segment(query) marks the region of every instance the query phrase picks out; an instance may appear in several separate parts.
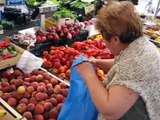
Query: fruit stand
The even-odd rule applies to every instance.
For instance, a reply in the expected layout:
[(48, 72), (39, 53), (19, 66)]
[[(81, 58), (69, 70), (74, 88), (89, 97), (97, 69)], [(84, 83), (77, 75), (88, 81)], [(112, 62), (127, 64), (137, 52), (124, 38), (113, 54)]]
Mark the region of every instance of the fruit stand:
[[(87, 3), (87, 7), (82, 7), (80, 12), (84, 13), (73, 13), (77, 15), (72, 16), (72, 13), (65, 9), (57, 10), (58, 14), (52, 14), (51, 18), (58, 17), (56, 22), (52, 21), (46, 28), (38, 26), (37, 24), (33, 26), (19, 30), (15, 34), (15, 32), (8, 37), (3, 40), (2, 45), (0, 40), (0, 47), (3, 48), (0, 52), (0, 82), (0, 110), (3, 109), (8, 113), (6, 115), (2, 116), (2, 120), (42, 120), (56, 120), (59, 114), (65, 100), (68, 94), (70, 85), (70, 75), (71, 71), (70, 68), (73, 62), (77, 57), (82, 56), (89, 58), (110, 59), (114, 58), (110, 51), (105, 44), (102, 35), (96, 32), (94, 28), (95, 24), (95, 19), (79, 21), (77, 22), (78, 17), (76, 18), (79, 14), (89, 14), (95, 10), (94, 3)], [(16, 66), (24, 52), (24, 51), (28, 51), (33, 55), (43, 60), (42, 66), (38, 69), (36, 69), (29, 73), (26, 73), (22, 70)], [(160, 30), (159, 25), (160, 21), (158, 19), (154, 19), (155, 25), (144, 25), (144, 35), (150, 38), (153, 43), (160, 47)], [(99, 68), (95, 68), (97, 76), (102, 83), (108, 74)], [(39, 4), (34, 6), (39, 8), (41, 14), (42, 13), (55, 10), (50, 7), (39, 6)], [(9, 46), (13, 46), (15, 50), (11, 53), (16, 52), (16, 55), (10, 56), (2, 59), (6, 54), (10, 54)], [(71, 10), (79, 9), (81, 8), (76, 8), (76, 6), (72, 0), (69, 4), (63, 6), (71, 6), (73, 8)], [(26, 4), (32, 4), (32, 1), (31, 1)], [(70, 16), (69, 21), (66, 15)], [(46, 19), (47, 22), (51, 22), (47, 18)], [(57, 17), (59, 14), (63, 15)], [(63, 18), (63, 22), (58, 22), (62, 20)], [(73, 21), (70, 21), (72, 17)], [(29, 59), (27, 62), (31, 62)], [(1, 117), (1, 111), (0, 114)]]

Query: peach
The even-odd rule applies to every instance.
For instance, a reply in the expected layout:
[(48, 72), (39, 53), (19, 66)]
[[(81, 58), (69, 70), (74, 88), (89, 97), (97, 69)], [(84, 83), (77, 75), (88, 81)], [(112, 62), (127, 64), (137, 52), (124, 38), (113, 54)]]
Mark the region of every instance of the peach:
[(54, 88), (54, 93), (57, 94), (61, 93), (61, 86), (60, 85), (56, 85)]
[(59, 76), (60, 78), (65, 79), (66, 79), (66, 74), (64, 73), (60, 73)]
[(37, 102), (38, 101), (40, 101), (44, 99), (44, 94), (40, 92), (39, 91), (36, 95)]
[(52, 108), (49, 113), (49, 117), (51, 118), (55, 118), (55, 120), (58, 116), (58, 112), (56, 108)]
[(38, 82), (32, 82), (31, 85), (32, 86), (36, 89), (35, 90), (37, 89), (39, 85)]
[(2, 82), (2, 87), (9, 87), (11, 85), (7, 82)]
[(57, 101), (56, 98), (50, 98), (49, 101), (50, 102), (54, 105), (52, 106), (56, 106), (57, 105)]
[(48, 99), (48, 97), (49, 97), (47, 93), (43, 93), (44, 95), (44, 100)]
[(35, 104), (31, 103), (29, 103), (26, 108), (28, 111), (33, 112), (35, 109)]
[(43, 62), (43, 67), (48, 69), (52, 67), (52, 62), (47, 60)]
[(20, 94), (23, 95), (24, 98), (30, 98), (31, 95), (27, 92), (23, 93), (25, 94)]
[(40, 105), (44, 106), (45, 102), (46, 101), (42, 100), (37, 104), (42, 104)]
[(30, 77), (26, 77), (25, 79), (24, 77), (24, 81), (29, 82), (31, 81), (31, 78)]
[(61, 61), (62, 65), (65, 65), (67, 61), (66, 58), (62, 58)]
[(45, 102), (44, 106), (44, 110), (47, 111), (51, 110), (53, 106), (51, 102)]
[(64, 82), (60, 82), (62, 83), (59, 83), (60, 87), (63, 89), (67, 87), (67, 86)]
[(62, 66), (61, 65), (58, 69), (58, 70), (60, 73), (64, 73), (66, 70), (66, 68)]
[(46, 72), (44, 73), (43, 74), (43, 78), (48, 80), (52, 77)]
[(43, 115), (39, 114), (38, 114), (34, 116), (34, 120), (44, 120), (44, 119)]
[(16, 110), (20, 113), (24, 113), (26, 110), (26, 104), (22, 103), (20, 103), (16, 108)]
[(30, 95), (33, 97), (35, 97), (37, 93), (37, 91), (35, 91)]
[(58, 74), (59, 72), (57, 68), (53, 68), (52, 71), (53, 74)]
[(13, 76), (19, 77), (17, 76), (22, 76), (24, 74), (19, 70), (14, 70), (13, 74), (15, 75)]
[(9, 98), (7, 102), (10, 106), (14, 107), (17, 103), (17, 100), (14, 98)]
[(52, 95), (54, 93), (54, 89), (50, 87), (50, 88), (47, 89), (47, 93), (48, 95)]
[(70, 76), (71, 71), (72, 70), (68, 69), (66, 71), (66, 76)]
[(53, 88), (52, 84), (51, 83), (47, 83), (46, 86), (47, 90), (49, 88)]
[(49, 80), (45, 79), (43, 80), (45, 81), (43, 81), (46, 86), (49, 82)]
[(38, 75), (43, 75), (44, 73), (44, 71), (40, 70), (38, 71)]
[(61, 65), (61, 63), (59, 62), (55, 62), (54, 65), (55, 68), (59, 68)]
[(27, 87), (30, 86), (30, 82), (24, 81), (22, 85)]
[(14, 84), (16, 80), (16, 78), (15, 80), (14, 78), (10, 80), (10, 84)]
[(2, 97), (5, 101), (9, 101), (7, 100), (12, 97), (10, 93), (4, 93)]
[(28, 86), (27, 88), (27, 92), (31, 94), (34, 92), (34, 87), (32, 86)]
[(15, 98), (15, 99), (19, 99), (18, 100), (22, 98), (22, 94), (17, 93), (19, 92), (14, 91), (12, 93), (11, 91), (11, 96)]
[(56, 59), (58, 58), (54, 59), (53, 63), (58, 62), (60, 63), (61, 62), (60, 59)]
[(24, 76), (18, 76), (17, 79), (24, 79)]
[(56, 107), (56, 108), (59, 113), (63, 105), (63, 103), (59, 103)]
[(5, 92), (3, 93), (9, 92), (9, 87), (3, 87), (2, 91)]
[(45, 87), (46, 86), (44, 82), (43, 80), (43, 82), (39, 82), (39, 86), (44, 86)]
[(30, 101), (26, 98), (22, 98), (19, 102), (19, 103), (23, 103), (27, 105), (29, 102)]
[(46, 87), (42, 86), (38, 86), (37, 91), (40, 92), (46, 92), (47, 91)]
[(35, 97), (31, 97), (33, 98), (30, 98), (29, 102), (35, 104), (36, 106), (37, 102), (37, 101)]
[(36, 77), (36, 81), (40, 81), (38, 82), (43, 81), (44, 78), (43, 77), (41, 74), (38, 74)]
[(36, 69), (32, 71), (31, 75), (37, 75), (39, 70), (37, 69)]
[(36, 114), (40, 114), (44, 112), (44, 108), (43, 105), (39, 104), (38, 103), (35, 107), (35, 112)]
[(61, 94), (57, 94), (56, 97), (58, 103), (61, 103), (64, 99), (64, 98)]
[(24, 94), (26, 90), (25, 86), (19, 86), (17, 90), (18, 93), (20, 94)]
[(2, 73), (2, 78), (10, 78), (11, 74), (11, 72), (10, 71), (6, 71)]
[(56, 78), (52, 78), (51, 77), (50, 82), (52, 85), (53, 86), (57, 85), (58, 84), (58, 80), (54, 79)]
[(23, 113), (23, 118), (24, 116), (27, 120), (31, 120), (32, 118), (32, 113), (28, 111)]
[(22, 80), (24, 79), (16, 79), (14, 83), (14, 86), (15, 84), (17, 88), (18, 87), (22, 85), (24, 81)]
[(32, 82), (36, 81), (36, 75), (32, 75), (30, 78), (31, 83)]
[(67, 87), (66, 89), (62, 89), (62, 95), (66, 97), (67, 97), (69, 90)]

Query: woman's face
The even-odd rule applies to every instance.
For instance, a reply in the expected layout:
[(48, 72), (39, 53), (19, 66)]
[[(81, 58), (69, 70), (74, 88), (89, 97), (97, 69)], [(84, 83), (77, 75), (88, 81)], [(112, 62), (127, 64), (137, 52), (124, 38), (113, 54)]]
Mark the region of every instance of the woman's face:
[(124, 49), (129, 45), (126, 45), (122, 43), (121, 42), (119, 38), (120, 37), (114, 36), (113, 36), (109, 39), (105, 40), (105, 43), (108, 48), (109, 50), (110, 48), (111, 53), (116, 56), (117, 55)]

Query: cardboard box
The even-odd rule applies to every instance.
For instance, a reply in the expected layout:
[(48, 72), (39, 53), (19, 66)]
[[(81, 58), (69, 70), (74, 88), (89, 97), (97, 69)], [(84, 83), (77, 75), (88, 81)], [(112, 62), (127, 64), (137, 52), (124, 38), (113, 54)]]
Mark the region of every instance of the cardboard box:
[(4, 110), (8, 113), (6, 115), (0, 118), (0, 120), (14, 120), (18, 119), (19, 120), (26, 120), (28, 119), (24, 118), (16, 111), (10, 106), (1, 98), (0, 99), (0, 109), (3, 110)]
[(0, 70), (5, 68), (13, 66), (17, 64), (21, 56), (24, 51), (25, 50), (20, 47), (12, 43), (11, 43), (16, 49), (18, 53), (17, 56), (12, 58), (0, 61)]

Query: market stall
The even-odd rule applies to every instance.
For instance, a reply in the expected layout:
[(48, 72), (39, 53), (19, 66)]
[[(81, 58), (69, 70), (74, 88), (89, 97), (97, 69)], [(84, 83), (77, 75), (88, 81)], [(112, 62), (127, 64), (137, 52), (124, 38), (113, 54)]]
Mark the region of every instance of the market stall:
[[(57, 0), (49, 1), (37, 2), (34, 0), (29, 0), (25, 3), (30, 10), (33, 11), (32, 17), (37, 20), (29, 23), (21, 25), (16, 25), (10, 30), (4, 30), (4, 34), (0, 36), (1, 41), (0, 42), (0, 96), (2, 100), (0, 98), (0, 111), (2, 106), (2, 108), (7, 111), (7, 114), (2, 116), (2, 120), (6, 118), (7, 115), (20, 120), (30, 119), (39, 120), (56, 120), (67, 96), (69, 91), (70, 85), (71, 66), (73, 62), (77, 57), (82, 56), (88, 59), (92, 58), (107, 59), (112, 59), (114, 56), (107, 47), (102, 36), (95, 28), (95, 20), (96, 11), (97, 1), (86, 2), (76, 1), (55, 1)], [(142, 19), (144, 26), (144, 35), (158, 47), (160, 47), (160, 20), (155, 18), (148, 19), (148, 17)], [(96, 66), (95, 72), (101, 83), (107, 77), (107, 73)], [(4, 24), (0, 24), (5, 28)], [(0, 114), (0, 120), (1, 118), (1, 112)]]

